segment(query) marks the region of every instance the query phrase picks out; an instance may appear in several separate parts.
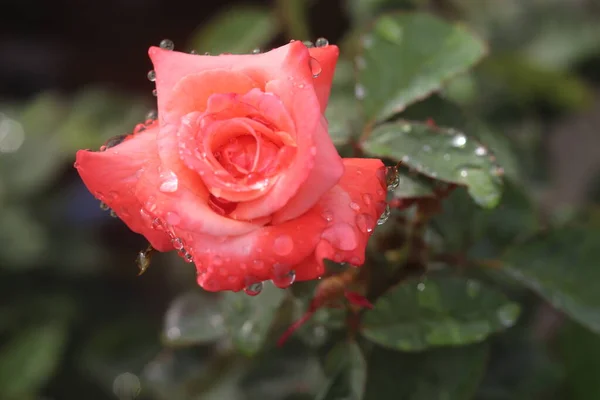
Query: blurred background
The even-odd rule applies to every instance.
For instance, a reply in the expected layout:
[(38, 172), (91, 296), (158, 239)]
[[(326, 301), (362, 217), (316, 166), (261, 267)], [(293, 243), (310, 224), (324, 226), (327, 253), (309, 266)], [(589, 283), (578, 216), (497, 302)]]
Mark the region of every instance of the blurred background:
[[(130, 131), (153, 107), (152, 85), (145, 76), (151, 68), (146, 49), (166, 38), (173, 40), (178, 51), (245, 53), (256, 47), (268, 49), (294, 39), (315, 41), (319, 36), (342, 46), (342, 67), (350, 65), (355, 53), (354, 39), (376, 14), (389, 10), (425, 10), (451, 20), (462, 21), (490, 43), (490, 55), (470, 73), (453, 79), (445, 94), (509, 138), (515, 167), (526, 182), (543, 215), (550, 219), (568, 219), (585, 206), (596, 206), (600, 197), (600, 1), (590, 0), (310, 0), (192, 2), (185, 0), (131, 0), (81, 1), (1, 0), (0, 25), (0, 399), (112, 399), (114, 378), (129, 371), (143, 379), (141, 399), (256, 399), (310, 398), (314, 360), (294, 359), (301, 348), (292, 346), (285, 362), (269, 360), (250, 377), (246, 371), (221, 368), (231, 360), (218, 349), (229, 344), (217, 341), (223, 328), (211, 296), (204, 295), (196, 288), (194, 267), (169, 254), (157, 255), (146, 274), (137, 277), (136, 254), (146, 243), (101, 207), (79, 180), (73, 165), (76, 150), (99, 147), (109, 137)], [(550, 344), (542, 350), (532, 345), (488, 374), (477, 399), (600, 399), (600, 339), (575, 327), (563, 328), (561, 316), (542, 305), (532, 326), (537, 341)], [(347, 124), (347, 110), (339, 105), (328, 113), (333, 123)], [(338, 84), (351, 79), (351, 70), (338, 70)], [(558, 345), (570, 356), (557, 362), (553, 355)], [(580, 352), (597, 354), (596, 361), (577, 357)], [(507, 347), (525, 345), (515, 339)], [(184, 337), (189, 327), (191, 338)]]

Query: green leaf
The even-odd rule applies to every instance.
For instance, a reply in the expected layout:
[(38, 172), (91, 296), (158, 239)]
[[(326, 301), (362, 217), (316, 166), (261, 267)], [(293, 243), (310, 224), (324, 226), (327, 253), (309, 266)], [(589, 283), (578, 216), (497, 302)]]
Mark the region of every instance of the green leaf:
[(509, 249), (502, 258), (505, 264), (501, 271), (536, 292), (557, 308), (596, 333), (600, 333), (600, 292), (594, 282), (600, 282), (600, 237), (597, 223), (587, 225), (562, 227), (537, 236), (527, 242)]
[(565, 398), (570, 398), (580, 400), (596, 400), (600, 398), (600, 383), (597, 372), (600, 368), (600, 337), (578, 324), (573, 323), (569, 323), (562, 328), (558, 338), (558, 352), (566, 370), (566, 389)]
[(437, 277), (423, 282), (410, 280), (393, 288), (377, 300), (374, 309), (366, 311), (363, 317), (362, 334), (371, 341), (389, 348), (404, 351), (419, 351), (433, 347), (453, 345), (463, 345), (471, 343), (480, 342), (493, 333), (506, 329), (515, 323), (520, 313), (518, 304), (511, 302), (501, 293), (475, 280), (468, 280), (456, 277)]
[(367, 365), (361, 350), (357, 343), (348, 341), (339, 343), (328, 353), (325, 362), (325, 371), (329, 378), (324, 387), (316, 398), (319, 400), (336, 400), (340, 399), (357, 400), (363, 399), (366, 381), (366, 371)]
[(286, 292), (274, 286), (271, 282), (265, 281), (261, 293), (255, 297), (250, 297), (242, 292), (227, 292), (223, 294), (222, 309), (226, 327), (234, 343), (239, 350), (247, 355), (252, 355), (258, 352), (265, 342), (276, 313), (285, 297)]
[(398, 187), (394, 189), (393, 194), (395, 198), (404, 199), (418, 198), (431, 197), (435, 196), (434, 188), (435, 184), (431, 181), (420, 175), (401, 167), (398, 171), (399, 178), (398, 183)]
[(429, 14), (420, 13), (387, 14), (379, 18), (370, 32), (366, 33), (362, 38), (363, 53), (357, 61), (358, 73), (357, 95), (362, 101), (365, 115), (369, 121), (382, 121), (401, 111), (408, 105), (422, 99), (434, 91), (439, 90), (446, 80), (474, 65), (486, 52), (485, 44), (460, 25), (451, 24)]
[(391, 351), (375, 346), (368, 360), (368, 376), (365, 399), (388, 400), (471, 400), (485, 370), (488, 348), (485, 344), (472, 345), (453, 348), (443, 348), (416, 354), (410, 354)]
[(436, 215), (432, 221), (432, 226), (444, 239), (444, 249), (447, 253), (462, 254), (467, 254), (472, 257), (489, 259), (499, 257), (509, 246), (534, 234), (540, 227), (536, 210), (524, 188), (510, 180), (505, 180), (503, 195), (499, 205), (493, 209), (485, 209), (472, 207), (467, 191), (461, 188), (456, 190), (442, 202), (443, 212)]
[(31, 327), (21, 332), (4, 346), (0, 352), (0, 391), (5, 399), (21, 399), (29, 395), (36, 395), (40, 389), (51, 377), (60, 360), (67, 337), (66, 325), (61, 321), (59, 322), (50, 322), (44, 325)]
[(375, 128), (362, 145), (364, 150), (370, 155), (389, 158), (400, 161), (405, 165), (423, 174), (435, 179), (467, 186), (470, 194), (479, 205), (489, 208), (496, 206), (500, 200), (502, 183), (500, 177), (502, 170), (495, 162), (494, 157), (489, 154), (489, 150), (477, 141), (470, 138), (462, 132), (452, 129), (438, 128), (422, 123), (400, 121), (402, 122), (384, 124)]
[(176, 298), (167, 311), (165, 318), (164, 337), (168, 345), (194, 345), (213, 342), (226, 334), (223, 318), (221, 314), (217, 298), (199, 291), (191, 291)]
[(212, 54), (228, 53), (239, 54), (248, 53), (269, 43), (279, 31), (279, 24), (268, 8), (258, 7), (235, 7), (227, 10), (217, 15), (207, 24), (203, 24), (192, 36), (190, 47), (201, 53), (208, 52)]

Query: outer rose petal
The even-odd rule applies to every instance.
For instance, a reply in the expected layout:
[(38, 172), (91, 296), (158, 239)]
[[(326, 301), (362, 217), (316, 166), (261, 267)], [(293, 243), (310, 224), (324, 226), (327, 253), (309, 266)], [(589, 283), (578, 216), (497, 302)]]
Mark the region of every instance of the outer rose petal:
[(152, 47), (148, 51), (156, 72), (156, 88), (158, 96), (158, 106), (160, 122), (167, 121), (174, 122), (166, 111), (167, 105), (171, 100), (173, 90), (176, 84), (183, 78), (189, 75), (217, 69), (222, 69), (244, 74), (257, 83), (259, 87), (264, 88), (266, 82), (277, 79), (286, 79), (290, 77), (298, 77), (298, 70), (303, 66), (305, 70), (303, 74), (307, 81), (311, 81), (308, 59), (303, 53), (308, 51), (305, 45), (298, 41), (296, 41), (262, 54), (242, 55), (230, 55), (208, 56), (194, 55)]
[(317, 61), (321, 69), (321, 71), (318, 76), (314, 81), (315, 90), (321, 106), (321, 112), (324, 113), (327, 105), (335, 70), (336, 65), (339, 54), (339, 50), (337, 46), (329, 45), (328, 46), (309, 49), (310, 56)]
[(325, 118), (323, 117), (315, 138), (315, 147), (317, 152), (314, 165), (308, 177), (294, 197), (280, 210), (274, 214), (272, 223), (277, 224), (298, 217), (312, 207), (321, 197), (326, 192), (338, 183), (344, 172), (344, 166), (341, 158), (338, 153), (329, 136), (327, 122)]
[(156, 154), (156, 138), (158, 127), (156, 123), (151, 127), (120, 144), (103, 152), (94, 152), (86, 150), (78, 151), (76, 157), (76, 167), (84, 183), (94, 196), (108, 205), (131, 230), (145, 236), (155, 249), (162, 251), (168, 251), (173, 249), (170, 238), (163, 232), (156, 231), (152, 226), (152, 220), (148, 215), (143, 213), (143, 203), (139, 202), (134, 193), (141, 171), (148, 166), (148, 154)]
[(324, 273), (323, 259), (327, 258), (339, 262), (349, 262), (357, 266), (363, 264), (366, 244), (385, 205), (385, 183), (378, 180), (380, 168), (385, 168), (380, 160), (370, 159), (344, 159), (345, 173), (339, 183), (323, 196), (315, 206), (297, 219), (287, 221), (279, 225), (267, 226), (241, 236), (224, 238), (175, 229), (176, 234), (189, 244), (188, 250), (192, 253), (198, 272), (198, 283), (208, 291), (239, 290), (246, 286), (259, 281), (272, 279), (276, 282), (283, 280), (292, 269), (296, 271), (296, 280), (315, 279)]

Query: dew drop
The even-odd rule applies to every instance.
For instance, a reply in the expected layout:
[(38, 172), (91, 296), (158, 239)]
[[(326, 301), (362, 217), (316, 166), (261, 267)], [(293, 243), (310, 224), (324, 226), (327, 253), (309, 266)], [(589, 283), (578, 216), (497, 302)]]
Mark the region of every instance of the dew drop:
[(388, 220), (391, 213), (391, 211), (388, 203), (386, 205), (385, 209), (377, 221), (377, 225), (383, 225)]
[(171, 193), (177, 191), (178, 187), (178, 179), (176, 175), (171, 171), (166, 172), (161, 174), (161, 179), (164, 179), (163, 180), (159, 188), (160, 191), (166, 193)]
[(147, 77), (149, 81), (154, 82), (156, 79), (156, 72), (153, 70), (152, 70), (148, 72)]
[(422, 283), (417, 284), (417, 290), (421, 292), (425, 290), (426, 286), (425, 283), (421, 282)]
[(158, 118), (158, 114), (156, 110), (152, 110), (147, 113), (146, 118), (148, 120), (156, 120)]
[(156, 230), (160, 230), (163, 228), (163, 224), (161, 220), (158, 218), (154, 218), (152, 221), (152, 228)]
[(173, 246), (175, 250), (182, 250), (184, 246), (183, 241), (180, 239), (182, 238), (175, 237), (172, 241)]
[(277, 264), (272, 268), (274, 269), (272, 282), (276, 287), (284, 289), (288, 287), (294, 283), (296, 276), (295, 270), (287, 270), (283, 265)]
[(114, 210), (110, 210), (110, 211), (109, 215), (114, 218), (118, 218), (118, 216)]
[(363, 213), (356, 216), (356, 224), (359, 230), (364, 233), (372, 233), (375, 226), (375, 222), (374, 219), (371, 215), (364, 213)]
[(193, 256), (189, 252), (185, 251), (183, 257), (184, 261), (188, 263), (192, 263), (193, 261)]
[(388, 167), (386, 173), (386, 179), (387, 189), (388, 191), (392, 191), (396, 189), (399, 185), (400, 181), (400, 177), (398, 169), (394, 166), (392, 167)]
[(101, 201), (99, 205), (102, 210), (105, 211), (109, 210), (109, 206), (105, 203)]
[(467, 137), (463, 134), (456, 134), (452, 139), (452, 144), (454, 147), (458, 147), (460, 148), (464, 147), (467, 142)]
[(314, 46), (313, 42), (309, 41), (303, 41), (303, 44), (308, 48), (313, 48)]
[(315, 46), (318, 48), (325, 47), (329, 45), (329, 41), (325, 38), (323, 37), (319, 37), (315, 42)]
[(372, 204), (372, 196), (370, 194), (366, 193), (362, 195), (363, 202), (368, 206)]
[(278, 255), (283, 256), (287, 255), (291, 253), (294, 247), (294, 243), (292, 239), (289, 235), (280, 235), (274, 240), (273, 247), (273, 251)]
[(488, 152), (486, 148), (482, 146), (478, 146), (475, 150), (475, 154), (478, 156), (483, 156), (487, 155), (487, 151)]
[(252, 54), (259, 54), (261, 53), (261, 49), (260, 48), (256, 48), (252, 50)]
[(155, 90), (152, 90), (152, 95), (156, 97), (157, 97), (157, 89), (153, 89)]
[(313, 78), (317, 78), (320, 74), (322, 72), (322, 68), (320, 64), (317, 59), (311, 57), (309, 60), (309, 65), (311, 72)]
[(263, 288), (263, 284), (261, 281), (257, 281), (256, 282), (254, 278), (248, 278), (246, 279), (247, 283), (245, 289), (244, 287), (244, 291), (247, 295), (251, 296), (255, 296), (261, 293), (261, 292)]
[(164, 39), (159, 43), (160, 48), (167, 50), (173, 50), (175, 46), (174, 47), (174, 42), (168, 39)]
[(468, 175), (468, 171), (466, 169), (462, 169), (459, 173), (462, 178), (466, 178)]
[(358, 212), (359, 210), (360, 212), (360, 205), (357, 203), (353, 201), (352, 200), (349, 204), (349, 207), (353, 210)]
[(328, 210), (324, 210), (321, 214), (322, 218), (326, 221), (328, 222), (332, 222), (334, 218), (334, 216), (332, 212)]
[(359, 100), (361, 100), (365, 98), (366, 92), (364, 86), (358, 83), (355, 86), (355, 97)]
[(169, 225), (176, 226), (181, 222), (181, 218), (180, 217), (177, 213), (173, 212), (167, 212), (165, 218), (165, 220)]

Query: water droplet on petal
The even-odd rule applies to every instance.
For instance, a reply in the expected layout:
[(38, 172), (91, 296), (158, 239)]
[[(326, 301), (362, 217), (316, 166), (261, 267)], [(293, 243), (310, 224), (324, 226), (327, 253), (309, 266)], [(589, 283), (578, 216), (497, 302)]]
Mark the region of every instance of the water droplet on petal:
[(296, 276), (295, 270), (290, 270), (280, 264), (276, 264), (273, 268), (273, 277), (272, 282), (276, 287), (284, 289), (288, 287), (294, 283)]
[(157, 89), (153, 89), (155, 90), (152, 90), (152, 95), (156, 97), (157, 97)]
[(326, 221), (328, 222), (332, 222), (334, 218), (334, 213), (328, 210), (324, 210), (321, 214), (322, 218)]
[(453, 146), (461, 148), (464, 147), (467, 142), (467, 137), (463, 134), (461, 134), (459, 133), (452, 138), (452, 144)]
[(109, 206), (105, 203), (104, 202), (100, 202), (99, 207), (104, 211), (105, 211), (109, 210)]
[(365, 213), (363, 213), (356, 216), (356, 224), (359, 230), (364, 233), (372, 233), (375, 226), (375, 222), (374, 218), (370, 215)]
[(309, 41), (303, 41), (303, 44), (308, 48), (313, 48), (314, 46), (313, 42)]
[(358, 212), (359, 210), (360, 212), (360, 205), (357, 203), (353, 201), (352, 200), (349, 204), (349, 207), (353, 210)]
[(146, 119), (153, 120), (157, 119), (158, 115), (157, 111), (156, 110), (152, 110), (148, 112), (146, 116)]
[(257, 281), (255, 278), (249, 277), (247, 278), (246, 279), (246, 288), (245, 286), (244, 291), (247, 295), (251, 296), (255, 296), (261, 293), (261, 292), (263, 288), (263, 282), (261, 281)]
[(261, 49), (260, 48), (256, 48), (252, 50), (252, 54), (259, 54), (261, 53)]
[(165, 218), (165, 220), (169, 225), (176, 226), (181, 222), (181, 218), (180, 217), (177, 213), (173, 212), (167, 212)]
[(487, 155), (487, 150), (486, 148), (482, 146), (478, 146), (475, 150), (475, 154), (479, 156), (483, 156)]
[(322, 70), (320, 63), (316, 59), (311, 57), (309, 60), (309, 65), (313, 78), (317, 78), (320, 74)]
[(147, 77), (149, 81), (154, 82), (156, 79), (156, 72), (153, 70), (152, 70), (148, 72)]
[(274, 240), (273, 247), (273, 251), (278, 255), (283, 256), (287, 255), (291, 253), (294, 247), (294, 243), (292, 239), (289, 235), (280, 235)]
[(163, 180), (159, 188), (160, 191), (166, 193), (171, 193), (177, 191), (178, 187), (178, 179), (176, 175), (171, 171), (167, 171), (160, 174), (160, 178)]
[(175, 237), (172, 241), (173, 246), (175, 250), (182, 250), (184, 246), (183, 242), (181, 238)]
[(325, 47), (329, 45), (329, 41), (325, 38), (323, 37), (319, 37), (315, 42), (315, 46), (319, 48), (321, 47)]
[(114, 210), (110, 210), (110, 211), (109, 215), (114, 218), (118, 218), (118, 216)]
[(173, 50), (175, 46), (174, 45), (173, 41), (172, 41), (168, 39), (164, 39), (159, 43), (160, 48), (167, 50)]
[(386, 205), (385, 209), (379, 218), (377, 222), (377, 225), (383, 225), (388, 220), (391, 213), (391, 211), (388, 203)]
[(372, 196), (370, 194), (366, 193), (362, 195), (363, 202), (368, 206), (371, 205), (372, 201)]

